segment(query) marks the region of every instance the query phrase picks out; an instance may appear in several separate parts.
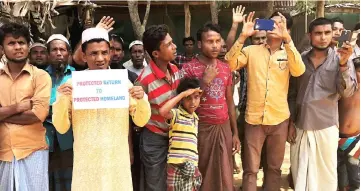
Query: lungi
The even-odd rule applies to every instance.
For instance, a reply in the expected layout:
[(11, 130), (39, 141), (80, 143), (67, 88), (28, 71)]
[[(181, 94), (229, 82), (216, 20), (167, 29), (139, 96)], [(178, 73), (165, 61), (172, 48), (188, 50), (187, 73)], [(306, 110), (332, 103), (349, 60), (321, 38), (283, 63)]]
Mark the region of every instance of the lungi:
[(167, 167), (167, 191), (198, 191), (201, 185), (202, 179), (201, 174), (197, 166), (190, 162), (186, 162), (182, 164), (168, 164)]
[(304, 130), (296, 128), (296, 143), (291, 145), (291, 168), (295, 190), (300, 191), (332, 191), (337, 190), (337, 153), (339, 132), (337, 126), (332, 126), (321, 130)]
[(48, 168), (49, 150), (41, 150), (33, 153), (24, 159), (18, 160), (14, 158), (12, 162), (0, 161), (0, 191), (12, 191), (14, 190), (19, 191), (49, 191), (48, 172)]
[(209, 124), (199, 123), (198, 143), (199, 159), (199, 169), (203, 177), (201, 189), (199, 190), (206, 191), (234, 191), (233, 182), (233, 173), (232, 150), (232, 133), (229, 120), (228, 120), (223, 124), (219, 124), (215, 125)]

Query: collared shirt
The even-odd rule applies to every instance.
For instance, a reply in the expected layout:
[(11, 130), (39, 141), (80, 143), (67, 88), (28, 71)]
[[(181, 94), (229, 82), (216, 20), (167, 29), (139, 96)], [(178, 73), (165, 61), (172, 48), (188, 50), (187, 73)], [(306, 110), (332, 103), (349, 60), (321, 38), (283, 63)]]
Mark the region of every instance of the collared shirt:
[(45, 138), (45, 129), (42, 123), (44, 121), (48, 113), (51, 88), (51, 80), (49, 75), (44, 71), (35, 67), (28, 63), (27, 62), (17, 77), (13, 80), (6, 63), (4, 68), (0, 70), (0, 103), (1, 107), (5, 107), (22, 102), (20, 101), (31, 99), (33, 104), (31, 111), (42, 121), (40, 122), (28, 125), (21, 125), (3, 122), (0, 122), (0, 160), (9, 162), (13, 160), (15, 155), (16, 161), (25, 158), (37, 150), (43, 150), (48, 148)]
[(182, 54), (178, 54), (175, 59), (174, 61), (175, 61), (179, 68), (180, 70), (182, 67), (182, 65), (186, 63), (191, 61), (193, 59), (197, 57), (197, 55), (195, 54), (191, 55), (193, 56), (187, 57), (183, 52)]
[(247, 123), (254, 125), (277, 125), (289, 118), (290, 114), (287, 99), (290, 75), (295, 76), (299, 76), (304, 73), (305, 68), (300, 55), (292, 43), (286, 44), (271, 55), (269, 45), (252, 45), (242, 49), (243, 45), (237, 41), (235, 43), (225, 57), (229, 64), (231, 70), (237, 70), (244, 67), (247, 67), (247, 98), (246, 119)]
[(149, 130), (153, 132), (164, 136), (168, 136), (169, 125), (166, 121), (166, 119), (160, 115), (159, 110), (166, 102), (176, 96), (176, 90), (182, 77), (181, 73), (175, 65), (169, 63), (167, 67), (171, 77), (171, 81), (167, 81), (166, 74), (151, 60), (148, 66), (144, 68), (144, 69), (137, 79), (136, 85), (139, 85), (143, 87), (143, 89), (148, 95), (149, 102), (151, 106), (151, 117), (149, 121), (146, 126)]
[[(232, 74), (228, 65), (218, 59), (216, 66), (219, 72), (215, 78), (212, 81), (204, 90), (201, 97), (200, 106), (196, 111), (200, 119), (200, 123), (215, 124), (222, 124), (226, 122), (229, 118), (229, 114), (228, 106), (226, 100), (226, 93), (227, 87), (232, 87)], [(184, 64), (182, 70), (185, 77), (191, 77), (199, 79), (202, 79), (205, 70), (207, 65), (201, 63), (199, 59), (198, 58), (191, 60), (191, 62)]]
[(56, 136), (59, 146), (61, 150), (66, 150), (72, 148), (73, 148), (73, 134), (72, 129), (69, 129), (69, 131), (63, 135), (56, 132), (55, 128), (52, 122), (52, 106), (53, 104), (56, 100), (57, 89), (67, 81), (71, 78), (72, 72), (76, 69), (69, 65), (67, 65), (64, 71), (64, 74), (62, 78), (57, 80), (55, 75), (53, 71), (53, 68), (50, 64), (46, 69), (46, 70), (49, 74), (51, 77), (52, 81), (52, 85), (50, 103), (50, 107), (49, 114), (44, 123), (43, 123), (47, 130), (46, 133), (47, 142), (49, 146), (49, 151), (52, 152), (54, 151), (54, 142), (55, 136)]
[(173, 117), (170, 121), (169, 140), (168, 163), (175, 164), (180, 164), (184, 163), (188, 161), (192, 163), (196, 166), (198, 166), (198, 155), (197, 144), (198, 126), (198, 122), (199, 118), (194, 111), (193, 114), (190, 114), (180, 106), (176, 109), (171, 110)]
[[(133, 66), (133, 63), (131, 59), (129, 60), (123, 64), (123, 67), (128, 70), (132, 72), (137, 74), (139, 76), (142, 71), (145, 68), (137, 69)], [(145, 59), (144, 58), (143, 65), (144, 67), (148, 65)]]
[[(129, 113), (129, 108), (74, 110), (71, 96), (58, 94), (56, 102), (53, 105), (53, 123), (59, 133), (63, 133), (67, 132), (72, 124), (74, 135), (74, 163), (72, 185), (72, 190), (132, 190), (132, 184), (131, 180), (128, 139), (129, 131), (129, 117), (130, 115), (135, 124), (141, 127), (144, 126), (150, 117), (150, 107), (146, 93), (142, 99), (135, 99), (130, 96), (129, 101), (130, 106), (135, 108), (134, 113)], [(127, 88), (131, 88), (133, 85), (129, 80)], [(72, 85), (71, 78), (65, 83)]]
[(343, 72), (340, 71), (338, 54), (331, 48), (329, 48), (326, 60), (316, 69), (310, 59), (310, 54), (312, 50), (302, 53), (302, 59), (306, 66), (306, 71), (304, 74), (297, 78), (295, 84), (291, 87), (290, 91), (296, 91), (296, 93), (289, 93), (292, 95), (297, 95), (297, 98), (291, 100), (296, 100), (296, 103), (289, 102), (291, 104), (297, 104), (294, 111), (291, 110), (297, 127), (298, 128), (306, 130), (319, 130), (330, 127), (335, 125), (339, 125), (338, 118), (338, 100), (342, 97), (351, 97), (357, 88), (357, 83), (355, 75), (355, 71), (351, 60), (349, 59), (347, 63), (348, 69)]

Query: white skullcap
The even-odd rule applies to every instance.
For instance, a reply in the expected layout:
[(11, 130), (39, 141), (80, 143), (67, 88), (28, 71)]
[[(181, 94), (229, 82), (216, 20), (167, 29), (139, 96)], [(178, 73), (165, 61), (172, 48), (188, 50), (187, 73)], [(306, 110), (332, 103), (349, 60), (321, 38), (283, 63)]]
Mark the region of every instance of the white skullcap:
[(138, 40), (134, 40), (136, 41), (131, 42), (129, 46), (129, 50), (133, 47), (131, 46), (138, 45), (143, 45), (143, 42)]
[(63, 41), (69, 45), (70, 47), (70, 44), (66, 37), (60, 34), (54, 34), (52, 35), (51, 35), (47, 41), (47, 44), (52, 41), (55, 40), (59, 40)]
[(35, 47), (42, 47), (46, 49), (48, 48), (43, 44), (41, 43), (34, 43), (30, 45), (32, 46), (29, 47), (29, 51), (30, 50)]
[(82, 44), (93, 39), (103, 39), (109, 42), (109, 38), (108, 31), (103, 28), (89, 28), (85, 30), (84, 30), (82, 34)]

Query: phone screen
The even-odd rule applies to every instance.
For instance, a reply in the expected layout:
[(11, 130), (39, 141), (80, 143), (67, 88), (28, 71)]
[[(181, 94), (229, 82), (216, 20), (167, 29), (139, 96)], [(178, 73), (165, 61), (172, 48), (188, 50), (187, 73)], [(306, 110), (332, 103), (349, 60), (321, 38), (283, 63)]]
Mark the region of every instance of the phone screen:
[(255, 25), (255, 30), (261, 30), (272, 31), (274, 27), (274, 22), (273, 20), (263, 19), (257, 19)]
[(350, 41), (351, 39), (351, 31), (349, 30), (344, 30), (341, 35), (338, 39), (337, 41), (338, 41), (337, 45), (338, 49), (340, 47), (342, 47), (343, 43), (347, 41)]

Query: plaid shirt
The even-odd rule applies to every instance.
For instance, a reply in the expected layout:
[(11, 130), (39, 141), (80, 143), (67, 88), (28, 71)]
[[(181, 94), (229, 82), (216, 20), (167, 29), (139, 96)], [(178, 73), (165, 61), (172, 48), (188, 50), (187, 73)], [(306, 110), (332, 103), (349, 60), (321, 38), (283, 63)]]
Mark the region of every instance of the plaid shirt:
[(194, 54), (190, 57), (186, 57), (185, 54), (178, 54), (175, 59), (176, 60), (174, 60), (176, 64), (179, 68), (180, 70), (182, 66), (182, 64), (183, 64), (191, 61), (192, 59), (198, 57), (196, 56), (198, 55)]
[(180, 164), (168, 164), (167, 171), (167, 191), (195, 191), (199, 190), (200, 186), (201, 186), (202, 178), (201, 174), (197, 166), (196, 166), (191, 162), (187, 161), (187, 162)]
[(245, 113), (247, 100), (247, 72), (246, 68), (242, 68), (241, 70), (240, 68), (240, 85), (239, 102), (239, 109), (240, 113)]

